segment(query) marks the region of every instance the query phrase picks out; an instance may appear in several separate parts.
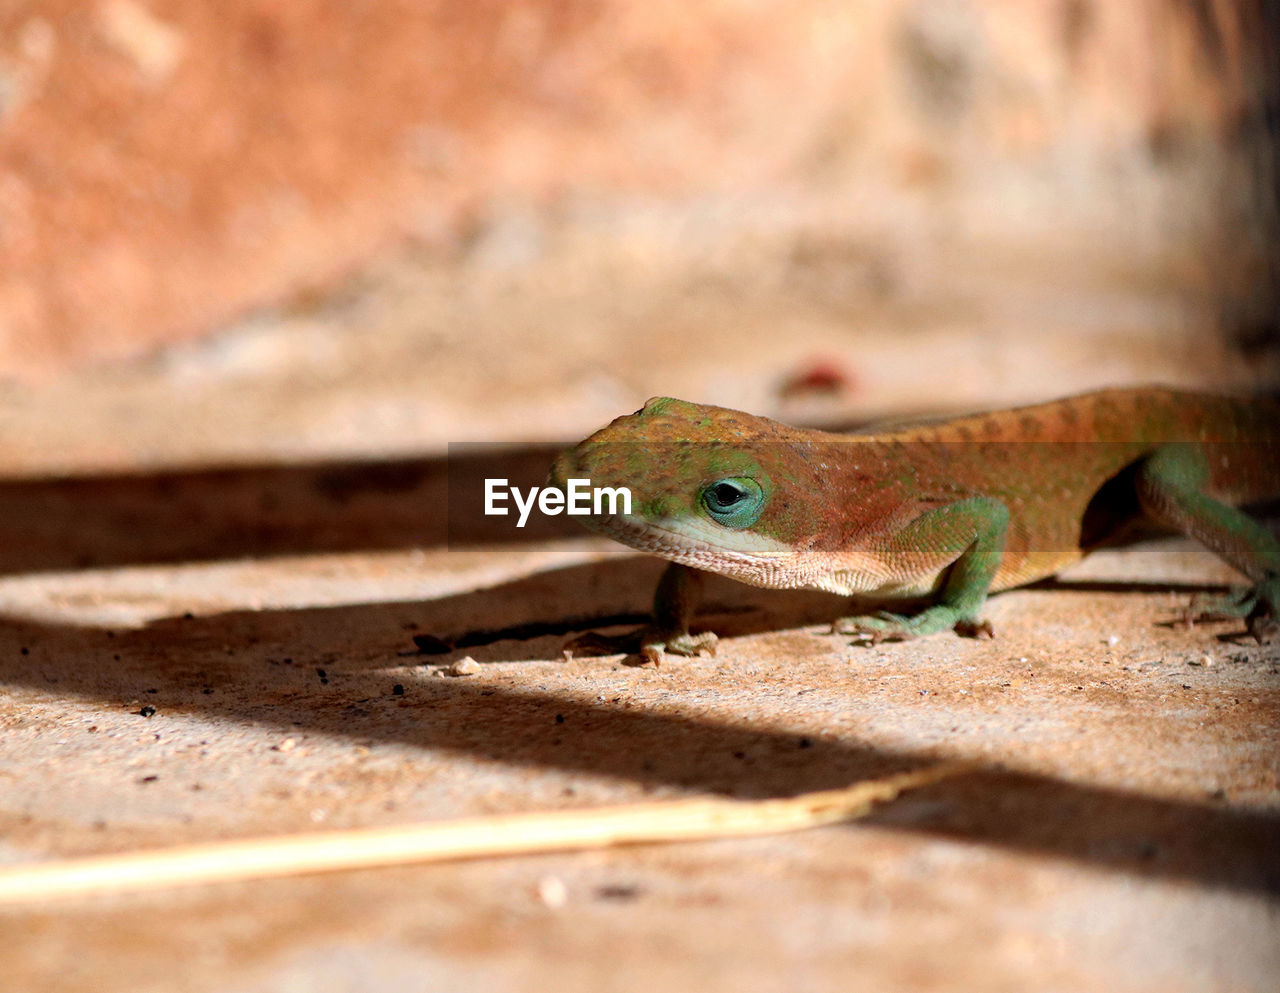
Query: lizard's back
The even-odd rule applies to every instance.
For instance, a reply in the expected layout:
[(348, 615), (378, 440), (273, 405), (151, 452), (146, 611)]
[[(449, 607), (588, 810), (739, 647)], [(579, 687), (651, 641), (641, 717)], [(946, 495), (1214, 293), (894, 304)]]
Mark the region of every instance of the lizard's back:
[(931, 500), (946, 502), (972, 495), (997, 496), (1009, 507), (1011, 518), (1004, 560), (993, 589), (1005, 588), (1048, 576), (1124, 531), (1140, 514), (1132, 478), (1143, 459), (1167, 444), (1188, 444), (1204, 452), (1208, 475), (1205, 491), (1223, 501), (1238, 504), (1280, 495), (1280, 403), (1273, 400), (1237, 398), (1157, 388), (1106, 390), (1042, 404), (922, 424), (861, 436), (863, 441), (886, 448), (885, 457), (905, 460), (913, 468), (918, 489)]

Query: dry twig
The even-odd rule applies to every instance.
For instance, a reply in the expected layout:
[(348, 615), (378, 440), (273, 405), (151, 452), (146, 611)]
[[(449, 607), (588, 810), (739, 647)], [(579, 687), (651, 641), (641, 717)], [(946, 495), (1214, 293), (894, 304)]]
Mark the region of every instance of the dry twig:
[(925, 786), (971, 768), (967, 763), (950, 762), (836, 789), (786, 798), (744, 801), (724, 798), (701, 798), (590, 809), (465, 818), (447, 822), (299, 834), (270, 838), (182, 846), (161, 850), (72, 859), (0, 870), (0, 905), (30, 904), (54, 899), (422, 862), (597, 848), (619, 845), (780, 833), (856, 819), (907, 790)]

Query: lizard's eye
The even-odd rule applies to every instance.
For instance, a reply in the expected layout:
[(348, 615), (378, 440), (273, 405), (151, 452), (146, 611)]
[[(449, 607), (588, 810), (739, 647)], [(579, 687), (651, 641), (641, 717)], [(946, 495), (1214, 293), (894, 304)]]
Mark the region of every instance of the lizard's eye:
[(732, 477), (711, 482), (702, 492), (702, 501), (710, 515), (719, 523), (729, 528), (740, 529), (752, 526), (760, 516), (764, 507), (764, 491), (757, 481), (748, 477)]

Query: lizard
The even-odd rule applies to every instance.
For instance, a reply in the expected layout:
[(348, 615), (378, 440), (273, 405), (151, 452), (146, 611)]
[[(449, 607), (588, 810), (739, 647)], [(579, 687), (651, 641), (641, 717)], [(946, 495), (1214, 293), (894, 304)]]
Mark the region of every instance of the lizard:
[(1260, 644), (1280, 639), (1280, 541), (1236, 505), (1280, 495), (1280, 400), (1218, 396), (1153, 386), (1098, 391), (1042, 404), (844, 435), (794, 427), (739, 411), (658, 396), (557, 456), (547, 482), (563, 490), (570, 479), (588, 479), (593, 486), (628, 487), (633, 505), (580, 518), (591, 529), (670, 562), (655, 591), (652, 624), (639, 633), (641, 651), (650, 660), (714, 650), (715, 634), (689, 632), (703, 571), (766, 588), (806, 588), (885, 601), (926, 598), (932, 602), (914, 614), (883, 611), (838, 619), (831, 630), (867, 642), (903, 640), (951, 630), (977, 638), (994, 634), (981, 612), (988, 594), (1048, 578), (1101, 545), (1114, 541), (1141, 519), (1198, 540), (1248, 578), (1251, 587), (1213, 602), (1197, 618), (1242, 618)]

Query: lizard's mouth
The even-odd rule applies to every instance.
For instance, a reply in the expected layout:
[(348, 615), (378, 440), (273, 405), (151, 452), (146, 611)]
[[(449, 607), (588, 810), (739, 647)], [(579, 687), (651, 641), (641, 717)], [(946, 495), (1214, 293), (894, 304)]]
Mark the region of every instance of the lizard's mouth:
[(581, 519), (587, 527), (640, 551), (695, 568), (722, 574), (753, 585), (776, 587), (784, 584), (781, 579), (794, 557), (791, 549), (783, 543), (751, 531), (729, 531), (714, 523), (696, 518), (667, 518), (651, 519), (630, 515), (593, 515)]

